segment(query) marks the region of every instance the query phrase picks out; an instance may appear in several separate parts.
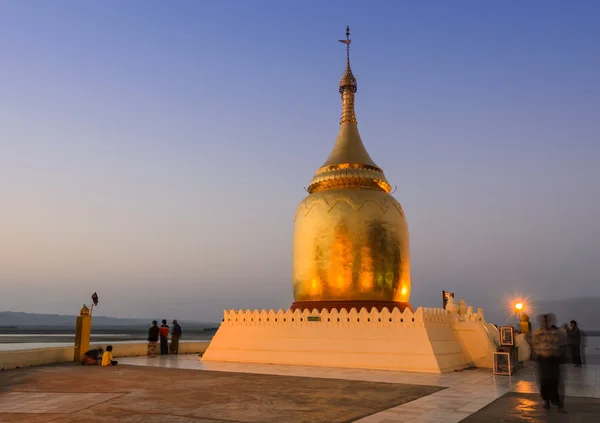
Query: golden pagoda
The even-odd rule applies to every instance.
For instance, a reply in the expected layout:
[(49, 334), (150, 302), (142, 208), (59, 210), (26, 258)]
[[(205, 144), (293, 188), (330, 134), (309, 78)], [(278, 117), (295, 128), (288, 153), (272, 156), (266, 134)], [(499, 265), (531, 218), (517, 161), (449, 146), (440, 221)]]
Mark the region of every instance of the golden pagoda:
[[(357, 82), (351, 71), (349, 56), (350, 36), (348, 27), (346, 33), (346, 67), (340, 83), (342, 114), (339, 133), (333, 150), (326, 161), (315, 173), (307, 190), (309, 194), (299, 205), (295, 217), (293, 241), (293, 287), (295, 301), (288, 310), (225, 310), (221, 324), (201, 359), (205, 362), (253, 363), (391, 370), (431, 373), (446, 373), (474, 366), (492, 369), (499, 332), (496, 327), (486, 322), (481, 308), (475, 314), (472, 307), (451, 308), (420, 308), (414, 312), (409, 302), (411, 285), (408, 230), (402, 207), (390, 194), (391, 188), (381, 168), (377, 166), (366, 151), (358, 131), (354, 107)], [(520, 362), (529, 358), (529, 345), (524, 337), (515, 337)]]
[(297, 208), (294, 225), (293, 246), (293, 281), (294, 299), (292, 309), (368, 308), (411, 308), (409, 301), (411, 288), (408, 228), (402, 207), (396, 199), (390, 195), (391, 187), (382, 170), (376, 165), (367, 152), (359, 134), (354, 106), (357, 83), (350, 66), (350, 32), (347, 26), (345, 40), (339, 40), (346, 45), (346, 67), (339, 86), (342, 102), (342, 112), (338, 137), (331, 153), (325, 162), (315, 173), (307, 189), (309, 194)]

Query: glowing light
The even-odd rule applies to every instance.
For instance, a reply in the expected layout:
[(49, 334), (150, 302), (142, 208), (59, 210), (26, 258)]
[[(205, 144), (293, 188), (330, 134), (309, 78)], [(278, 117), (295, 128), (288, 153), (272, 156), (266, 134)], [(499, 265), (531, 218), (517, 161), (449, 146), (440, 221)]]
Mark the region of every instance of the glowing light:
[(535, 314), (536, 311), (535, 302), (533, 298), (522, 292), (514, 292), (511, 294), (507, 293), (507, 294), (502, 301), (505, 307), (505, 315), (508, 323), (512, 319), (518, 318), (520, 320), (524, 314), (531, 315)]
[(404, 285), (401, 289), (401, 293), (402, 295), (406, 295), (407, 293), (407, 289)]

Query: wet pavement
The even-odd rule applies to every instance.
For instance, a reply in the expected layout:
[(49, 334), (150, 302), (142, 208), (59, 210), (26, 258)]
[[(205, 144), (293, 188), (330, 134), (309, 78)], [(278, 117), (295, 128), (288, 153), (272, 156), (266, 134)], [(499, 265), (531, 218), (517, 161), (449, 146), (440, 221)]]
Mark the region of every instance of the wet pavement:
[(524, 394), (511, 392), (504, 395), (479, 411), (471, 415), (461, 422), (466, 423), (512, 422), (516, 423), (533, 422), (546, 423), (600, 423), (600, 398), (567, 397), (565, 403), (566, 414), (560, 414), (555, 406), (548, 410), (543, 409), (541, 398), (536, 394)]

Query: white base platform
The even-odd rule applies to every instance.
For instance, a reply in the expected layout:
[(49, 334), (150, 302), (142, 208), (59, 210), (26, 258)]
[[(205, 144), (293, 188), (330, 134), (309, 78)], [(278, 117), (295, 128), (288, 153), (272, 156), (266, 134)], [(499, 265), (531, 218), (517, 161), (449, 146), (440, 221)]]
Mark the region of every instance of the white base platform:
[[(391, 312), (384, 308), (381, 312), (376, 310), (326, 311), (297, 311), (225, 311), (223, 322), (202, 358), (203, 361), (237, 362), (376, 369), (389, 369), (414, 372), (443, 373), (465, 368), (475, 364), (464, 355), (464, 348), (454, 328), (454, 321), (446, 310), (419, 308), (414, 314), (407, 308), (403, 313), (396, 309)], [(484, 326), (479, 322), (468, 322), (473, 325)]]

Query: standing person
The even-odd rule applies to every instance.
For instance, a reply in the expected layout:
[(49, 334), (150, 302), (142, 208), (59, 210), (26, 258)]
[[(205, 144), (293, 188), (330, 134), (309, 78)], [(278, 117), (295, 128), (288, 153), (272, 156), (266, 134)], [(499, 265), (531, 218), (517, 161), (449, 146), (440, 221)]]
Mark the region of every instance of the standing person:
[(174, 354), (178, 354), (178, 348), (179, 340), (182, 334), (182, 329), (181, 327), (176, 319), (175, 318), (172, 322), (171, 343), (171, 353)]
[(106, 348), (106, 350), (102, 356), (102, 359), (101, 366), (114, 366), (118, 364), (118, 362), (114, 360), (113, 361), (113, 357), (112, 353), (113, 347), (109, 344)]
[(581, 350), (581, 332), (575, 320), (570, 320), (570, 327), (567, 331), (568, 344), (570, 348), (571, 357), (573, 364), (577, 367), (582, 367)]
[(533, 347), (538, 365), (538, 375), (541, 395), (544, 402), (544, 408), (550, 408), (550, 403), (558, 406), (559, 410), (564, 411), (563, 406), (559, 394), (559, 387), (560, 369), (559, 365), (560, 357), (560, 336), (557, 330), (551, 328), (551, 316), (547, 314), (540, 316), (540, 327), (534, 332), (533, 343)]
[(163, 355), (168, 355), (168, 345), (169, 327), (167, 324), (166, 318), (162, 320), (162, 324), (160, 327), (160, 354)]
[(148, 334), (148, 357), (155, 357), (157, 353), (158, 347), (157, 349), (159, 338), (159, 329), (157, 325), (157, 320), (152, 321), (152, 325), (149, 329)]

